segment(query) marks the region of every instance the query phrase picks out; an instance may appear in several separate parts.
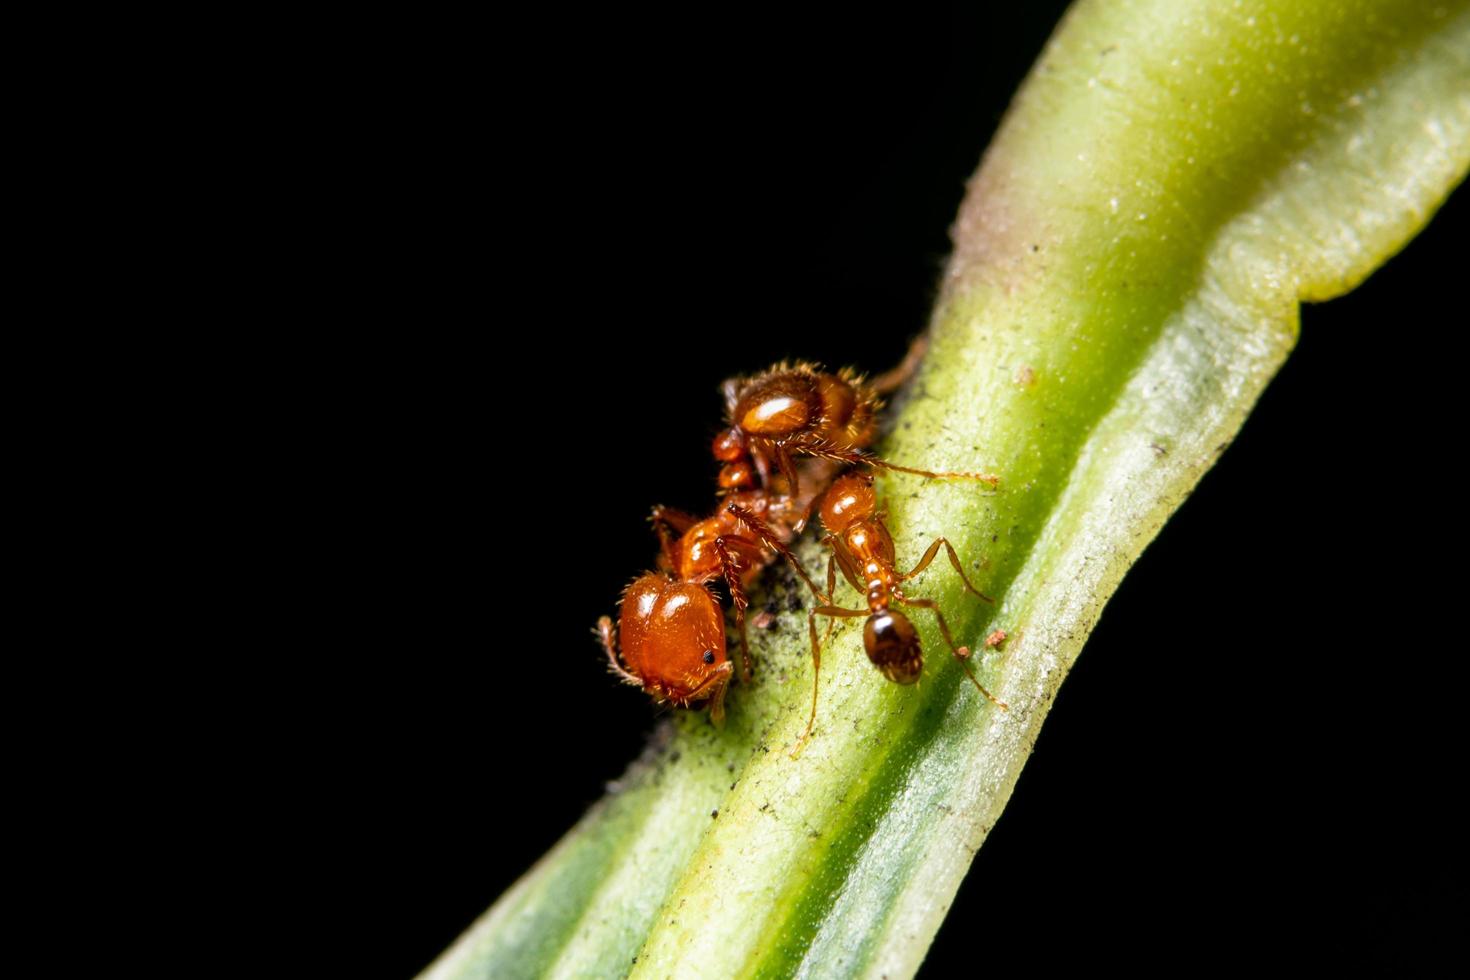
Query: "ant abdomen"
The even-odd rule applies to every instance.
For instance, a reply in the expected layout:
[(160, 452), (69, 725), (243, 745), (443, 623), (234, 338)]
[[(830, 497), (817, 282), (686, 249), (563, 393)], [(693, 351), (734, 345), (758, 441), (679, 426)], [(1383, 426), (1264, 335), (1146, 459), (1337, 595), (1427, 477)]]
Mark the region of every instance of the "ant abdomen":
[(915, 683), (923, 671), (923, 655), (918, 633), (908, 618), (892, 608), (869, 615), (864, 628), (864, 646), (870, 660), (888, 680), (905, 685)]

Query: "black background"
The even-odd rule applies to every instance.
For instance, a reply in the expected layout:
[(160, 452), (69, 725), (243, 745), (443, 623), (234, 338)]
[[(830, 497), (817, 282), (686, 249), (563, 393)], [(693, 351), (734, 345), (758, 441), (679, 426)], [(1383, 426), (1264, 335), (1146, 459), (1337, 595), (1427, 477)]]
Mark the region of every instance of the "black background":
[[(990, 10), (698, 16), (569, 13), (558, 23), (484, 25), (414, 25), (325, 107), (310, 140), (339, 144), (316, 181), (336, 191), (293, 250), (346, 248), (362, 265), (322, 260), (343, 302), (320, 305), (342, 327), (296, 351), (304, 422), (275, 464), (293, 529), (253, 622), (292, 622), (291, 633), (249, 661), (259, 738), (234, 747), (243, 811), (291, 857), (268, 872), (289, 896), (268, 932), (298, 931), (345, 975), (404, 977), (424, 966), (574, 822), (639, 750), (656, 712), (606, 674), (589, 629), (655, 551), (644, 516), (655, 501), (700, 510), (711, 498), (719, 380), (792, 355), (877, 369), (893, 364), (926, 321), (963, 183), (1058, 16), (1056, 3), (1020, 13)], [(980, 853), (924, 969), (929, 977), (1036, 963), (1166, 967), (1208, 961), (1429, 965), (1464, 930), (1462, 664), (1459, 379), (1463, 266), (1470, 226), (1462, 190), (1417, 241), (1351, 297), (1304, 310), (1302, 341), (1237, 440), (1124, 581), (1060, 695), (1007, 812)]]

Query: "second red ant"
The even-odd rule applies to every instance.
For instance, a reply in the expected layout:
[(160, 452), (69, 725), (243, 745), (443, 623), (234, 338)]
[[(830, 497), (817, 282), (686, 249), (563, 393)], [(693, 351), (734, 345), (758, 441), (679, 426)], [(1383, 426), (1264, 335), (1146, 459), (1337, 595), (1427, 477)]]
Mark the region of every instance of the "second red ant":
[[(956, 643), (936, 600), (907, 596), (901, 586), (924, 571), (942, 548), (967, 589), (988, 604), (994, 601), (972, 585), (965, 573), (957, 552), (945, 537), (936, 537), (911, 572), (899, 574), (892, 538), (878, 505), (871, 474), (847, 473), (836, 480), (823, 497), (818, 507), (831, 551), (827, 575), (827, 596), (834, 594), (837, 568), (856, 591), (865, 595), (867, 609), (851, 609), (826, 603), (813, 609), (809, 616), (868, 617), (864, 627), (864, 648), (870, 660), (888, 680), (904, 685), (915, 683), (922, 673), (923, 657), (918, 631), (895, 603), (932, 610), (944, 640), (980, 693), (1003, 710), (1008, 707), (982, 686), (968, 662), (972, 651)], [(811, 718), (793, 753), (799, 753), (814, 728), (818, 695), (819, 651), (813, 642), (814, 673)]]

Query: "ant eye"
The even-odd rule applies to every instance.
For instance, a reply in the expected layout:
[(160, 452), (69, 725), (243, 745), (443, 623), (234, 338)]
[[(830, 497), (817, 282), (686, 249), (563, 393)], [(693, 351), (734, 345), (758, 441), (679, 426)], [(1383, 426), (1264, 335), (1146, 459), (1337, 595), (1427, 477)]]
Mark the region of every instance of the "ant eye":
[(707, 649), (702, 656), (703, 662), (708, 665), (712, 665), (715, 661), (715, 655), (713, 649)]

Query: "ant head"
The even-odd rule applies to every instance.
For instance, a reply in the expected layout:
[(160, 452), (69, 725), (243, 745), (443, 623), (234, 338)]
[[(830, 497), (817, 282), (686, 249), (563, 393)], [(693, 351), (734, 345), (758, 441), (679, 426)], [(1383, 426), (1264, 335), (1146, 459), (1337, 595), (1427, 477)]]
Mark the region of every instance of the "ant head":
[(864, 632), (865, 649), (869, 658), (888, 680), (901, 684), (911, 684), (918, 680), (924, 666), (919, 637), (911, 622), (899, 611), (890, 609), (872, 614), (866, 621)]
[(725, 654), (724, 618), (713, 596), (703, 586), (649, 573), (634, 581), (625, 592), (620, 611), (619, 628), (621, 651), (629, 670), (642, 680), (645, 688), (679, 704), (721, 696), (733, 668)]

